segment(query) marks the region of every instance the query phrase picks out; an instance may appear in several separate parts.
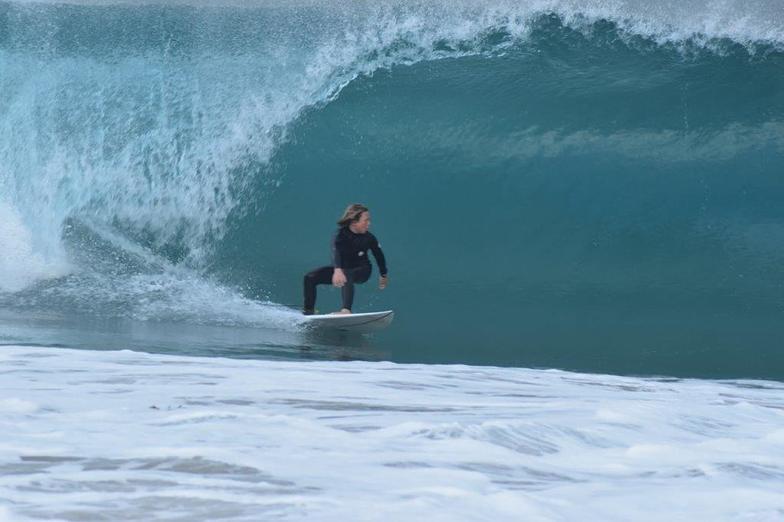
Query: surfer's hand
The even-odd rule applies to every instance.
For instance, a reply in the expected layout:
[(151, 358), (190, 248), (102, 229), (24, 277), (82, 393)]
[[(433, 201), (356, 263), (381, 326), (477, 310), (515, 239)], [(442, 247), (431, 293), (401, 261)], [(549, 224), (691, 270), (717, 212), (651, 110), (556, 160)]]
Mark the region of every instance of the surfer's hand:
[(379, 289), (383, 290), (384, 289), (385, 289), (388, 283), (388, 276), (381, 276), (379, 279)]
[(334, 271), (332, 279), (332, 284), (336, 287), (340, 287), (344, 286), (347, 281), (347, 279), (342, 269), (336, 268)]

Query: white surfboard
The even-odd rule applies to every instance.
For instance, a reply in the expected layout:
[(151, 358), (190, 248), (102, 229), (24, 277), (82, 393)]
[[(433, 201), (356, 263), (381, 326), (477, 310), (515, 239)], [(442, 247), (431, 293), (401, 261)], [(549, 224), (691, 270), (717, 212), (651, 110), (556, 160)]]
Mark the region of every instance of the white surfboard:
[(391, 310), (377, 312), (345, 314), (327, 314), (306, 316), (303, 318), (304, 324), (311, 328), (324, 329), (331, 329), (365, 333), (376, 331), (387, 327), (392, 321), (395, 313)]

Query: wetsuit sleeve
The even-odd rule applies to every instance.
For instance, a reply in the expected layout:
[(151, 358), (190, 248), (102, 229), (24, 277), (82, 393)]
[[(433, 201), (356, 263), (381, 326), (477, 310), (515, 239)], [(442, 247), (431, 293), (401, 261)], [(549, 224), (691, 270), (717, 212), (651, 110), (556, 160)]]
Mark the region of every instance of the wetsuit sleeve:
[(340, 229), (338, 229), (333, 236), (332, 243), (332, 260), (334, 268), (343, 268), (343, 257), (341, 253), (342, 244), (345, 240), (342, 236)]
[(371, 250), (378, 264), (381, 277), (382, 276), (386, 276), (388, 272), (387, 269), (386, 260), (383, 252), (376, 238), (374, 236), (371, 247)]

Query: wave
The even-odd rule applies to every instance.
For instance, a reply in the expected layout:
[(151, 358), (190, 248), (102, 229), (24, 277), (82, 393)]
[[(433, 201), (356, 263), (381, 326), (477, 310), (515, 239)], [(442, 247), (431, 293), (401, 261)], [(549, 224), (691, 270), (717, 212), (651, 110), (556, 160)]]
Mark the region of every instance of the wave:
[[(53, 287), (70, 302), (93, 303), (84, 310), (106, 309), (141, 318), (157, 316), (159, 304), (176, 317), (215, 313), (178, 299), (193, 285), (203, 284), (223, 304), (239, 296), (225, 289), (241, 283), (227, 274), (238, 266), (218, 267), (239, 230), (247, 231), (293, 171), (286, 168), (305, 131), (292, 129), (316, 120), (330, 122), (347, 87), (399, 89), (394, 82), (386, 84), (378, 72), (419, 64), (457, 64), (467, 104), (484, 111), (481, 86), (489, 81), (504, 103), (525, 101), (528, 121), (511, 129), (472, 129), (468, 118), (433, 130), (443, 149), (474, 149), (475, 165), (521, 161), (541, 157), (570, 157), (581, 150), (623, 152), (631, 159), (725, 162), (760, 146), (780, 148), (781, 121), (759, 109), (752, 96), (742, 100), (736, 114), (723, 109), (713, 122), (707, 104), (699, 105), (699, 91), (709, 84), (698, 72), (724, 72), (731, 83), (742, 70), (763, 76), (778, 66), (784, 41), (784, 16), (773, 2), (701, 2), (680, 3), (542, 1), (538, 2), (392, 2), (358, 6), (354, 3), (280, 2), (273, 6), (256, 4), (65, 2), (0, 2), (0, 204), (9, 218), (0, 225), (0, 235), (13, 249), (3, 260), (0, 289), (12, 293), (53, 278), (60, 283), (35, 287), (24, 301), (33, 306), (52, 306)], [(680, 76), (696, 95), (678, 91), (676, 105), (689, 101), (698, 106), (682, 110), (678, 127), (639, 108), (646, 94)], [(580, 96), (590, 94), (591, 102), (636, 92), (623, 123), (587, 108)], [(133, 258), (139, 250), (166, 262), (111, 268), (118, 255)], [(536, 103), (550, 108), (567, 100), (579, 110), (536, 113)], [(127, 305), (138, 300), (150, 303), (148, 313)], [(497, 76), (496, 62), (504, 64), (506, 76)], [(254, 288), (252, 297), (264, 296), (268, 289)], [(80, 255), (98, 244), (95, 257)], [(140, 279), (123, 287), (129, 274)], [(369, 159), (378, 150), (358, 151)], [(499, 120), (504, 108), (492, 107)]]

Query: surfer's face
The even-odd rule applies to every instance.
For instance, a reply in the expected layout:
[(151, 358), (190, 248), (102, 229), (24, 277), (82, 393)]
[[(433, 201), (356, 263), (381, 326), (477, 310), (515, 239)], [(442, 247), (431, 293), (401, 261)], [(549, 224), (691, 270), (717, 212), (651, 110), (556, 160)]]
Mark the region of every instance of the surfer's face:
[(370, 215), (369, 211), (367, 211), (362, 213), (358, 221), (351, 225), (351, 230), (356, 233), (362, 234), (367, 233), (371, 223), (370, 219)]

